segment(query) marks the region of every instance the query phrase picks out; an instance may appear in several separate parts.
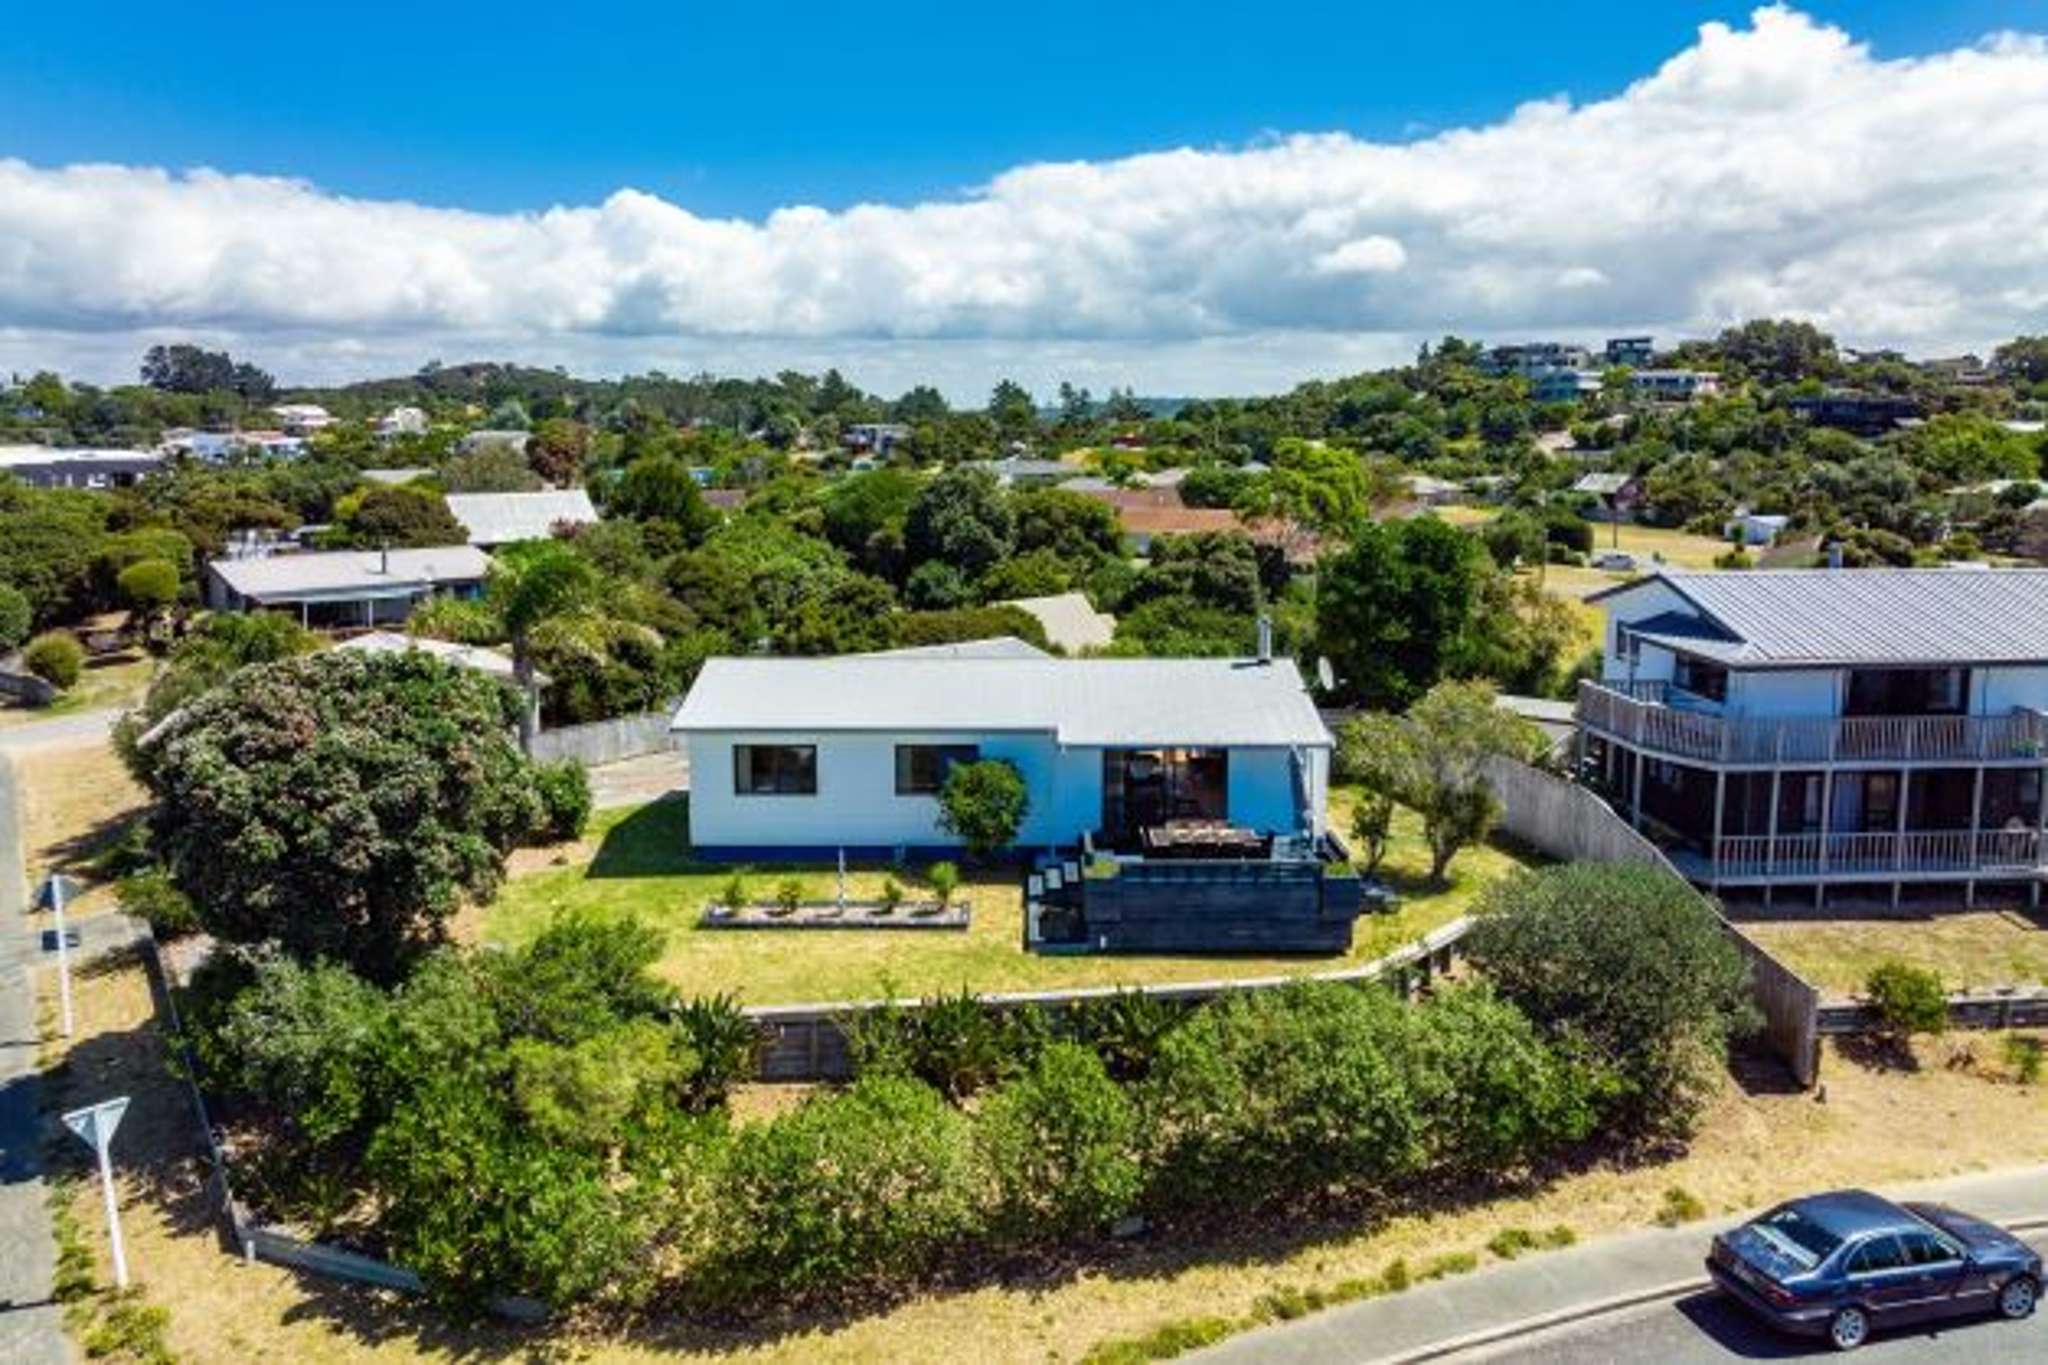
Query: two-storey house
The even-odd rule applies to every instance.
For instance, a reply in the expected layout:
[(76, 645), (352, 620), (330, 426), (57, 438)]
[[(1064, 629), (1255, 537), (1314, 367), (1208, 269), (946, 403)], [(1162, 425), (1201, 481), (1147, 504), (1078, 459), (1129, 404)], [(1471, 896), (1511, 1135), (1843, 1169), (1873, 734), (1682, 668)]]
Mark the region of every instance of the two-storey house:
[(1944, 903), (1967, 904), (1986, 894), (2037, 901), (2047, 868), (2042, 777), (2048, 764), (2048, 569), (1942, 568), (1659, 573), (1594, 595), (1608, 616), (1602, 677), (1581, 684), (1578, 708), (1581, 771), (1629, 820), (1667, 846), (1680, 872), (1723, 897)]

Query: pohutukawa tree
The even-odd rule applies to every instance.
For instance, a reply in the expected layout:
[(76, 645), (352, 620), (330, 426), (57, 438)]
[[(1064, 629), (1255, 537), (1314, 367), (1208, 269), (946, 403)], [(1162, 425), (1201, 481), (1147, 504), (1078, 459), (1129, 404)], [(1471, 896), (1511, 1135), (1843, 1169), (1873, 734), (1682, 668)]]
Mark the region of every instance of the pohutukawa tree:
[(150, 739), (144, 774), (157, 804), (150, 824), (154, 849), (211, 934), (232, 942), (276, 941), (296, 958), (339, 960), (371, 979), (394, 980), (423, 949), (435, 943), (463, 895), (487, 896), (501, 880), (505, 853), (543, 830), (549, 814), (534, 769), (511, 740), (520, 705), (512, 691), (492, 678), (415, 653), (384, 655), (331, 652), (253, 666), (173, 713)]

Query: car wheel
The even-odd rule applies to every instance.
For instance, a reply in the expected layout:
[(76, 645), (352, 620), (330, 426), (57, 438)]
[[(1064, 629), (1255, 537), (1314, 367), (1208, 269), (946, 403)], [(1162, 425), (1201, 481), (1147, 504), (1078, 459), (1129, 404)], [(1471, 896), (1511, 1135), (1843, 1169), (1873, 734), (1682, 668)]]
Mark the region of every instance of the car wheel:
[(1868, 1336), (1869, 1326), (1868, 1316), (1861, 1307), (1847, 1306), (1838, 1310), (1828, 1322), (1828, 1338), (1832, 1346), (1839, 1351), (1853, 1350), (1861, 1346)]
[(2023, 1274), (2012, 1277), (2001, 1287), (1997, 1301), (1999, 1312), (2007, 1319), (2024, 1319), (2032, 1314), (2038, 1302), (2038, 1287), (2030, 1276)]

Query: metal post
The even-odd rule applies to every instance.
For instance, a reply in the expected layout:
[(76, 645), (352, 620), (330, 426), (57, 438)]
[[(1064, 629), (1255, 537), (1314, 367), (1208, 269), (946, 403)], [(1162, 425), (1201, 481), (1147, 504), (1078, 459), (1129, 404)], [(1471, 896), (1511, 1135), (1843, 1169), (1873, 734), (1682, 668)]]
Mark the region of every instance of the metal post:
[(110, 1135), (105, 1132), (104, 1125), (96, 1125), (96, 1149), (111, 1251), (117, 1288), (127, 1289), (129, 1280), (109, 1152)]
[(1643, 753), (1639, 748), (1634, 755), (1633, 776), (1631, 796), (1631, 824), (1639, 832), (1642, 826), (1642, 792), (1645, 762)]
[[(1770, 802), (1767, 830), (1768, 834), (1765, 867), (1767, 878), (1775, 878), (1775, 859), (1779, 820), (1779, 809), (1781, 797), (1781, 770), (1774, 767), (1771, 774)], [(1766, 901), (1768, 906), (1770, 888), (1767, 882)]]
[(61, 1025), (63, 1037), (70, 1038), (74, 1030), (74, 1014), (69, 964), (68, 937), (64, 911), (65, 883), (62, 875), (52, 875), (46, 883), (54, 912), (59, 978)]

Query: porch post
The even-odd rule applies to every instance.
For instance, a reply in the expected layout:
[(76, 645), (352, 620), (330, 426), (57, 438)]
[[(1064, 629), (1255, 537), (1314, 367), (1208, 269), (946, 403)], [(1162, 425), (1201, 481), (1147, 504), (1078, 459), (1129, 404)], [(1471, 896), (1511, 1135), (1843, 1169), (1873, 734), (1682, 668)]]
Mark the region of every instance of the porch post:
[[(1775, 857), (1778, 832), (1782, 771), (1774, 767), (1771, 774), (1770, 803), (1768, 815), (1766, 855), (1766, 877), (1775, 877)], [(1770, 887), (1766, 886), (1766, 896), (1768, 905)]]
[(1642, 788), (1645, 764), (1643, 750), (1637, 749), (1634, 753), (1633, 776), (1631, 795), (1631, 821), (1633, 828), (1640, 831), (1642, 824)]
[(1823, 777), (1822, 823), (1819, 868), (1819, 875), (1824, 878), (1828, 869), (1830, 858), (1832, 830), (1832, 795), (1835, 775), (1831, 756), (1829, 764), (1824, 770)]
[[(1984, 777), (1985, 770), (1981, 762), (1973, 771), (1973, 789), (1970, 825), (1968, 864), (1969, 871), (1973, 874), (1982, 863), (1981, 852), (1981, 830)], [(1972, 874), (1966, 882), (1966, 908), (1974, 908), (1976, 878)]]
[(1710, 887), (1718, 892), (1718, 875), (1721, 867), (1722, 839), (1724, 823), (1725, 794), (1727, 779), (1726, 770), (1716, 770), (1712, 839), (1710, 854)]

